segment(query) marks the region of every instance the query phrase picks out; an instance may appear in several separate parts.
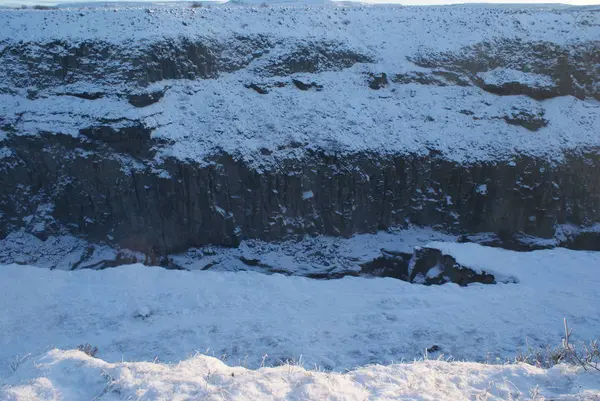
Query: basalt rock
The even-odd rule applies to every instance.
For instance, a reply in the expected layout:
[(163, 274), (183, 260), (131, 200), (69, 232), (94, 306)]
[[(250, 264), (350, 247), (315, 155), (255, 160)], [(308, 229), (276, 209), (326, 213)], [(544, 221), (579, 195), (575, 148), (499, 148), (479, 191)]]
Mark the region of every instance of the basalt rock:
[(439, 249), (431, 248), (420, 248), (415, 250), (414, 261), (410, 275), (410, 281), (422, 283), (426, 285), (439, 284), (450, 282), (465, 286), (472, 283), (495, 284), (496, 280), (493, 274), (486, 273), (485, 271), (479, 272), (467, 267), (460, 265), (452, 255), (443, 254)]
[(382, 73), (380, 74), (370, 74), (369, 84), (369, 88), (373, 89), (374, 90), (378, 90), (387, 86), (388, 84), (387, 74), (386, 73)]
[(392, 253), (384, 251), (380, 257), (361, 265), (361, 274), (373, 276), (394, 278), (413, 283), (428, 285), (439, 285), (447, 283), (454, 283), (463, 286), (474, 283), (495, 284), (496, 280), (495, 275), (484, 272), (478, 272), (469, 267), (461, 265), (450, 255), (445, 254), (438, 249), (427, 247), (423, 248), (417, 247), (413, 253)]
[[(498, 95), (525, 95), (539, 100), (569, 95), (582, 99), (588, 98), (600, 100), (600, 76), (597, 66), (600, 62), (600, 47), (597, 41), (582, 42), (565, 47), (554, 43), (542, 41), (527, 42), (503, 38), (495, 41), (486, 41), (466, 47), (457, 52), (449, 52), (418, 54), (410, 58), (412, 62), (422, 67), (437, 69), (445, 69), (455, 74), (460, 74), (470, 77), (471, 82), (485, 90)], [(553, 83), (544, 87), (532, 86), (524, 82), (504, 82), (500, 84), (491, 84), (478, 77), (478, 73), (488, 72), (498, 68), (503, 68), (521, 72), (525, 75), (534, 74), (549, 77)]]
[(260, 94), (264, 95), (269, 93), (269, 91), (261, 86), (258, 85), (254, 83), (249, 84), (245, 85), (246, 88), (251, 89), (255, 91)]
[[(598, 150), (568, 156), (564, 163), (556, 164), (535, 158), (521, 157), (515, 162), (499, 162), (464, 165), (435, 156), (402, 155), (390, 156), (358, 154), (341, 158), (315, 151), (303, 159), (282, 160), (279, 169), (260, 171), (226, 154), (217, 155), (206, 165), (172, 159), (159, 166), (153, 160), (153, 152), (162, 145), (140, 126), (129, 126), (118, 132), (102, 127), (84, 129), (80, 137), (47, 134), (40, 137), (13, 136), (4, 143), (10, 151), (3, 154), (0, 170), (0, 228), (2, 232), (35, 226), (38, 232), (58, 230), (93, 240), (109, 241), (119, 246), (148, 253), (164, 254), (206, 244), (234, 246), (243, 238), (280, 240), (318, 234), (344, 236), (412, 223), (460, 233), (495, 232), (552, 238), (557, 225), (568, 224), (583, 227), (600, 220), (600, 180), (597, 174), (600, 164)], [(577, 246), (595, 248), (595, 240), (591, 237)]]
[[(333, 71), (348, 68), (357, 63), (372, 61), (371, 57), (349, 48), (344, 43), (330, 42), (296, 43), (294, 49), (286, 56), (273, 59), (267, 57), (271, 49), (289, 45), (286, 41), (261, 35), (235, 35), (224, 42), (209, 37), (195, 39), (185, 38), (168, 38), (132, 49), (129, 43), (118, 45), (97, 40), (87, 40), (76, 43), (60, 40), (43, 43), (21, 41), (17, 42), (0, 40), (0, 60), (4, 68), (0, 72), (0, 89), (33, 88), (39, 91), (59, 85), (87, 82), (91, 84), (143, 88), (152, 83), (164, 80), (199, 79), (213, 79), (224, 73), (237, 71), (246, 67), (254, 60), (260, 59), (261, 65), (260, 70), (268, 75), (285, 76), (296, 73), (314, 73), (322, 71)], [(138, 98), (136, 93), (130, 100), (137, 104), (160, 99), (159, 93), (150, 93)], [(83, 98), (90, 98), (90, 94), (80, 93)]]
[(409, 253), (393, 253), (384, 251), (381, 256), (371, 261), (361, 265), (361, 274), (379, 277), (389, 277), (399, 279), (405, 281), (410, 281), (410, 263), (413, 258), (413, 254)]
[(372, 62), (372, 57), (349, 48), (343, 43), (335, 41), (325, 41), (321, 42), (303, 43), (294, 47), (294, 49), (283, 56), (272, 61), (268, 59), (267, 64), (264, 68), (268, 73), (278, 76), (285, 76), (297, 73), (314, 73), (320, 71), (332, 71), (348, 68), (357, 63), (363, 63)]
[(128, 96), (128, 102), (136, 107), (146, 107), (155, 103), (159, 101), (164, 95), (164, 91), (155, 91), (151, 92), (136, 94), (132, 94)]
[(548, 125), (548, 120), (545, 119), (543, 113), (535, 114), (529, 111), (521, 110), (514, 110), (510, 115), (504, 116), (504, 119), (508, 124), (521, 126), (531, 131), (537, 131), (542, 128)]
[(323, 90), (323, 86), (316, 83), (315, 82), (307, 83), (297, 79), (292, 79), (292, 83), (293, 83), (295, 87), (303, 91), (308, 91), (306, 90), (314, 89), (317, 91)]

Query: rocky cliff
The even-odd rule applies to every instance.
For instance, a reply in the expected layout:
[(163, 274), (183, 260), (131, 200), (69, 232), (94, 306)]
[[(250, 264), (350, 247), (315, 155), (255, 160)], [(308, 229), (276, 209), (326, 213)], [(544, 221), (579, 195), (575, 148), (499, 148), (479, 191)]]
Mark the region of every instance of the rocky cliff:
[(68, 234), (156, 256), (209, 244), (234, 246), (244, 239), (275, 241), (320, 234), (344, 236), (408, 225), (425, 226), (470, 238), (476, 233), (496, 233), (500, 245), (512, 247), (518, 237), (554, 238), (568, 228), (573, 235), (560, 236), (561, 244), (582, 249), (600, 249), (597, 231), (600, 212), (600, 13), (567, 9), (560, 11), (543, 9), (358, 7), (171, 7), (140, 9), (72, 9), (53, 11), (0, 11), (0, 238), (21, 229), (40, 237)]

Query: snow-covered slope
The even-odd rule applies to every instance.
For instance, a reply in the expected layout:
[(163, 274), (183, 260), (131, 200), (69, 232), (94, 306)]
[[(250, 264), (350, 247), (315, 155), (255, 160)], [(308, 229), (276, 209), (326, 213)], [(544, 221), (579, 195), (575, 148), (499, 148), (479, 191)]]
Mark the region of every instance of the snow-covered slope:
[[(212, 6), (193, 8), (186, 4), (175, 7), (163, 7), (151, 4), (147, 7), (107, 9), (67, 9), (42, 11), (2, 10), (5, 25), (1, 28), (2, 38), (47, 43), (56, 40), (101, 40), (116, 44), (126, 43), (130, 40), (154, 40), (181, 36), (218, 35), (225, 38), (241, 29), (250, 34), (266, 34), (284, 38), (326, 38), (350, 41), (357, 45), (368, 45), (369, 39), (379, 39), (372, 47), (385, 58), (401, 60), (403, 55), (411, 55), (423, 45), (436, 50), (457, 50), (466, 45), (504, 37), (535, 41), (547, 41), (561, 45), (598, 39), (595, 12), (584, 9), (510, 7), (489, 5), (485, 7), (456, 6), (452, 7), (352, 6), (347, 4), (340, 6), (297, 5), (265, 7)], [(396, 32), (397, 24), (406, 28), (403, 32)], [(263, 24), (254, 24), (263, 17)], [(344, 18), (350, 19), (348, 23), (343, 23)]]
[[(160, 149), (157, 157), (171, 156), (205, 162), (214, 154), (223, 151), (262, 166), (280, 158), (297, 157), (309, 150), (322, 149), (336, 154), (363, 151), (428, 154), (434, 148), (447, 158), (463, 162), (512, 158), (516, 152), (560, 159), (564, 150), (599, 145), (598, 125), (600, 110), (597, 104), (568, 97), (541, 103), (524, 96), (499, 97), (470, 83), (471, 78), (482, 87), (514, 83), (536, 87), (538, 80), (555, 96), (577, 93), (570, 88), (561, 93), (560, 56), (570, 57), (576, 81), (573, 85), (591, 98), (600, 95), (600, 80), (593, 60), (600, 36), (599, 13), (555, 10), (484, 8), (323, 7), (215, 7), (193, 8), (186, 6), (144, 9), (71, 9), (42, 12), (2, 11), (0, 35), (4, 73), (0, 73), (0, 108), (5, 130), (27, 136), (41, 131), (79, 136), (82, 128), (109, 123), (115, 127), (131, 126), (134, 121), (152, 130), (152, 137), (170, 144)], [(156, 103), (142, 108), (131, 105), (125, 93), (133, 92), (137, 91), (160, 93)], [(369, 89), (370, 74), (386, 73), (387, 79), (380, 90)], [(447, 56), (467, 64), (475, 51), (479, 51), (478, 65), (449, 66)], [(303, 91), (291, 82), (291, 78), (318, 85)], [(534, 119), (535, 134), (517, 116)], [(102, 98), (83, 100), (84, 93)], [(212, 78), (193, 82), (185, 78)]]

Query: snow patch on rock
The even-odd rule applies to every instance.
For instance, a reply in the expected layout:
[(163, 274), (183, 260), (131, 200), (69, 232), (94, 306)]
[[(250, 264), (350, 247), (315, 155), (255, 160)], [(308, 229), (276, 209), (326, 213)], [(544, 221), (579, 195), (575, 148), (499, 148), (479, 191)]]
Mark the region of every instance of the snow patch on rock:
[(547, 89), (557, 86), (553, 79), (546, 75), (527, 72), (506, 68), (497, 68), (489, 71), (483, 72), (477, 74), (484, 82), (486, 84), (500, 86), (512, 83), (518, 83), (529, 87)]

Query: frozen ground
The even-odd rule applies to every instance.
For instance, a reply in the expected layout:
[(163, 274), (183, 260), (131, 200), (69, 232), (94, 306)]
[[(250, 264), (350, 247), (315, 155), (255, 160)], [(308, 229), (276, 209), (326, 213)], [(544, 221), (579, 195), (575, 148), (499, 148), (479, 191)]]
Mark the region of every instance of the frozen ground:
[(0, 391), (0, 398), (6, 401), (33, 401), (134, 400), (143, 401), (166, 400), (338, 400), (409, 400), (413, 401), (514, 400), (594, 401), (600, 399), (600, 374), (562, 365), (545, 371), (528, 365), (489, 365), (459, 362), (425, 361), (385, 366), (377, 365), (354, 369), (342, 374), (310, 370), (297, 366), (286, 366), (248, 370), (242, 367), (231, 367), (212, 357), (198, 355), (177, 364), (166, 365), (157, 363), (108, 363), (103, 360), (92, 358), (78, 351), (66, 351), (52, 350), (37, 361), (25, 361)]
[(566, 317), (575, 329), (573, 341), (588, 340), (599, 336), (600, 322), (597, 307), (600, 301), (599, 253), (559, 249), (520, 253), (474, 245), (476, 244), (430, 243), (455, 257), (460, 264), (502, 275), (517, 277), (518, 283), (461, 287), (451, 284), (428, 287), (392, 279), (347, 278), (325, 281), (248, 272), (170, 271), (159, 268), (134, 265), (104, 270), (62, 271), (15, 265), (0, 266), (0, 377), (11, 380), (10, 362), (18, 355), (36, 359), (52, 348), (70, 349), (87, 342), (100, 348), (99, 357), (107, 361), (147, 361), (176, 362), (187, 358), (198, 351), (224, 359), (228, 364), (258, 367), (266, 354), (266, 365), (277, 365), (285, 361), (302, 359), (307, 365), (339, 371), (372, 363), (386, 364), (422, 357), (426, 349), (436, 344), (441, 350), (431, 355), (473, 361), (502, 361), (513, 358), (520, 348), (559, 344), (562, 334), (562, 320)]

